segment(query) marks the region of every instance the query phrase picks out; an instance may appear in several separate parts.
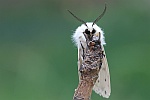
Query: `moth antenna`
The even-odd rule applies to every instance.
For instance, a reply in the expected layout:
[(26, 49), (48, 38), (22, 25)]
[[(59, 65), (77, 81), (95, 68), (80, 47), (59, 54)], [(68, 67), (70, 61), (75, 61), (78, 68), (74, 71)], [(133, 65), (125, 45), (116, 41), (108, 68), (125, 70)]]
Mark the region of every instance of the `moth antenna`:
[(106, 11), (106, 7), (107, 8), (105, 3), (105, 7), (104, 10), (101, 15), (96, 18), (93, 23), (92, 26), (102, 18)]
[(86, 22), (76, 16), (69, 10), (67, 10), (69, 13), (79, 21), (86, 25), (87, 26)]

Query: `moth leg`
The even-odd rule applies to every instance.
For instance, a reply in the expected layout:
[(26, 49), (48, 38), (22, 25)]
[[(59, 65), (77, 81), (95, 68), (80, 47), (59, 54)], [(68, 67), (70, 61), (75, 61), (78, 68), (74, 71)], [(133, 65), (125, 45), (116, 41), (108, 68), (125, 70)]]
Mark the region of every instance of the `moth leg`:
[(100, 42), (100, 35), (101, 35), (99, 31), (99, 39), (98, 39)]
[(85, 50), (81, 42), (80, 40), (80, 42), (81, 46), (83, 50), (83, 55), (82, 55), (84, 60), (85, 56), (84, 53), (85, 55)]
[[(101, 49), (101, 54), (100, 52), (101, 56), (101, 58), (102, 60), (104, 56), (105, 58), (104, 50)], [(99, 36), (98, 41), (100, 41), (100, 35), (101, 35), (99, 31)], [(100, 46), (100, 48), (101, 48), (101, 47)]]
[(83, 34), (86, 40), (86, 44), (89, 49), (88, 42), (89, 40), (85, 33), (83, 31)]
[(83, 33), (83, 34), (86, 39), (86, 43), (88, 39), (84, 31)]

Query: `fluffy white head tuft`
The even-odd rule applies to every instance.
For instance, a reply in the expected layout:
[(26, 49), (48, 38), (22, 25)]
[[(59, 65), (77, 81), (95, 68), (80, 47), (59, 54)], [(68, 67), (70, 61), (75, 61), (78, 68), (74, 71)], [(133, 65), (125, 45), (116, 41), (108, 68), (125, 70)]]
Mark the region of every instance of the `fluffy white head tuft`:
[(80, 46), (80, 42), (84, 43), (82, 42), (84, 42), (85, 44), (86, 40), (84, 36), (83, 31), (84, 33), (86, 28), (87, 29), (91, 32), (94, 28), (96, 32), (94, 33), (96, 34), (100, 32), (101, 37), (100, 35), (100, 37), (101, 45), (105, 45), (106, 44), (104, 39), (105, 37), (104, 38), (104, 33), (100, 27), (98, 27), (95, 23), (92, 27), (93, 22), (89, 22), (85, 23), (88, 25), (86, 27), (85, 24), (83, 24), (77, 28), (75, 32), (72, 37), (73, 39), (73, 40), (77, 46), (78, 48)]

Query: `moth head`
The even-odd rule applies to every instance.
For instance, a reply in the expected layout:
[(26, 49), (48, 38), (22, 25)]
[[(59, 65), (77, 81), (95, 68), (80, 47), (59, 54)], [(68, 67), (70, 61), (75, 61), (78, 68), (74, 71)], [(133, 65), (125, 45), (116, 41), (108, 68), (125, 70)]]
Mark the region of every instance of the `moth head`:
[(95, 36), (96, 30), (92, 27), (90, 28), (86, 28), (84, 32), (83, 33), (86, 39), (87, 40), (92, 41), (93, 39), (94, 34)]
[[(92, 23), (86, 22), (78, 17), (70, 11), (68, 10), (69, 13), (80, 22), (84, 24), (80, 26), (82, 27), (77, 29), (81, 29), (77, 31), (79, 31), (79, 34), (76, 30), (77, 34), (74, 35), (75, 39), (75, 41), (78, 41), (79, 38), (79, 37), (83, 35), (83, 36), (86, 40), (87, 41), (96, 40), (100, 39), (100, 33), (102, 32), (100, 28), (96, 28), (99, 26), (96, 25), (96, 21), (97, 22), (102, 18), (106, 11), (106, 5), (105, 3), (105, 7), (103, 11)], [(101, 39), (105, 45), (104, 40), (102, 35)], [(80, 42), (77, 42), (77, 44), (78, 43)]]

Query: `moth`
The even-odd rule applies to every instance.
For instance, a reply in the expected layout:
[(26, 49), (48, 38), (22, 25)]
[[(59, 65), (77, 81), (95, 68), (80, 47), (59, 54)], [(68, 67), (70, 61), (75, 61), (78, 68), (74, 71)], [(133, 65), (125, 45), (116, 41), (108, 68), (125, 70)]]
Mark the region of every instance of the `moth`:
[(73, 41), (76, 45), (78, 49), (78, 66), (79, 82), (80, 80), (81, 75), (80, 71), (79, 71), (84, 59), (85, 53), (87, 46), (87, 37), (86, 39), (85, 34), (90, 35), (88, 36), (92, 36), (92, 41), (99, 41), (103, 52), (104, 56), (102, 59), (102, 64), (100, 70), (98, 74), (98, 80), (97, 78), (95, 85), (94, 83), (93, 89), (96, 93), (105, 98), (109, 98), (111, 92), (110, 79), (109, 69), (107, 61), (106, 54), (104, 49), (104, 45), (106, 44), (105, 40), (104, 33), (100, 27), (96, 25), (96, 21), (97, 23), (102, 17), (105, 14), (106, 10), (106, 4), (104, 10), (101, 15), (96, 18), (93, 22), (86, 22), (76, 16), (70, 11), (68, 10), (70, 14), (74, 17), (79, 21), (83, 23), (82, 25), (77, 28), (72, 37), (73, 39)]

